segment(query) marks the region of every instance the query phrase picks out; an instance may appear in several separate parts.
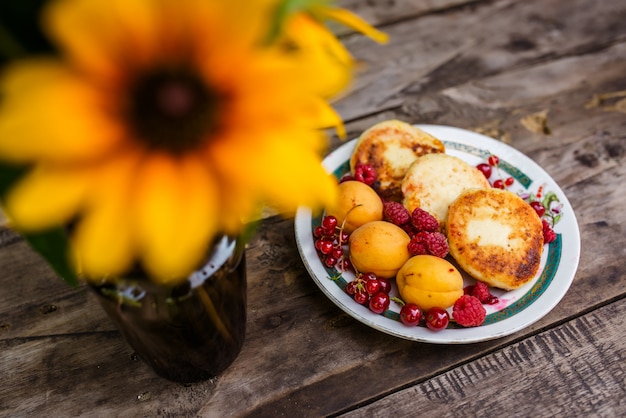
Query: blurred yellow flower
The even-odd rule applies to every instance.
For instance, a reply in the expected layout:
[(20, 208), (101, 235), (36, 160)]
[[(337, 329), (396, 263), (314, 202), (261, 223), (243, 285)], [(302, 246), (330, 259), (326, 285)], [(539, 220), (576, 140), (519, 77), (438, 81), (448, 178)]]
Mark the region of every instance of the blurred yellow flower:
[[(321, 42), (341, 60), (333, 66), (315, 54), (298, 53), (280, 42), (264, 45), (274, 1), (215, 0), (61, 0), (52, 3), (44, 17), (46, 31), (62, 53), (63, 58), (31, 58), (13, 64), (4, 71), (0, 87), (0, 159), (12, 163), (31, 164), (35, 167), (8, 192), (3, 205), (15, 227), (26, 232), (72, 223), (72, 249), (84, 277), (103, 278), (123, 274), (138, 261), (156, 281), (168, 282), (184, 278), (202, 259), (213, 237), (221, 232), (237, 233), (262, 202), (269, 201), (279, 209), (292, 210), (301, 205), (317, 207), (332, 201), (336, 196), (335, 181), (321, 168), (320, 154), (327, 142), (319, 128), (342, 125), (339, 117), (324, 100), (344, 88), (350, 79), (350, 68), (338, 41), (314, 27), (316, 23), (294, 14), (289, 27), (314, 28), (297, 36), (304, 46)], [(322, 10), (329, 18), (344, 19), (343, 11)]]
[[(325, 97), (331, 97), (344, 89), (348, 86), (352, 72), (343, 71), (347, 66), (351, 71), (354, 65), (353, 58), (347, 49), (330, 29), (325, 26), (325, 22), (330, 20), (351, 28), (363, 34), (380, 43), (385, 43), (389, 40), (386, 34), (377, 30), (359, 17), (346, 9), (332, 6), (332, 0), (283, 0), (279, 5), (276, 22), (282, 24), (281, 41), (289, 45), (293, 45), (304, 60), (309, 62), (308, 68), (313, 69), (321, 67), (332, 69), (323, 80), (326, 85), (320, 86), (320, 90)], [(279, 32), (278, 28), (274, 31)]]

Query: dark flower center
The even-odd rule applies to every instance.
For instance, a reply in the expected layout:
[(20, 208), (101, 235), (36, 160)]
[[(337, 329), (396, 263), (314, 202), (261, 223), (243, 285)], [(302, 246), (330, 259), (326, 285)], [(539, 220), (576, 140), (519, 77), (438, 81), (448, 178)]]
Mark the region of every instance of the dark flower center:
[(197, 148), (206, 137), (218, 129), (220, 104), (223, 100), (218, 93), (207, 86), (200, 77), (191, 71), (178, 69), (163, 69), (141, 76), (131, 89), (131, 99), (129, 112), (130, 124), (134, 128), (135, 134), (151, 148), (163, 150), (175, 154), (180, 154)]

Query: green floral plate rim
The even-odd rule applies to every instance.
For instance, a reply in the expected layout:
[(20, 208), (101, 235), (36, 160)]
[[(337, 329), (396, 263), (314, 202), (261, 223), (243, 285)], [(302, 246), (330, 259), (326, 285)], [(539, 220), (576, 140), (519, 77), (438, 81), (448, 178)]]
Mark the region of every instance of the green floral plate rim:
[[(308, 208), (299, 208), (295, 218), (295, 230), (298, 249), (304, 264), (312, 278), (324, 294), (343, 311), (359, 321), (375, 329), (394, 336), (415, 341), (444, 344), (458, 344), (479, 342), (502, 337), (514, 333), (531, 325), (549, 313), (563, 297), (571, 285), (578, 266), (580, 255), (580, 235), (574, 212), (566, 196), (554, 180), (542, 168), (529, 158), (515, 149), (501, 142), (477, 133), (454, 127), (438, 125), (415, 125), (444, 142), (448, 154), (456, 156), (473, 165), (485, 161), (490, 154), (496, 154), (500, 160), (500, 170), (515, 179), (515, 183), (509, 190), (520, 193), (535, 193), (540, 187), (546, 192), (554, 192), (562, 205), (562, 217), (555, 227), (557, 239), (544, 248), (539, 272), (533, 280), (521, 288), (513, 291), (493, 290), (499, 301), (496, 305), (486, 305), (487, 315), (485, 322), (480, 327), (466, 328), (451, 326), (439, 332), (433, 332), (422, 326), (408, 328), (399, 321), (399, 305), (392, 301), (388, 310), (381, 315), (374, 314), (367, 307), (357, 304), (344, 290), (346, 284), (355, 277), (352, 272), (342, 272), (326, 267), (320, 260), (314, 247), (313, 230), (321, 222), (321, 214), (313, 214)], [(338, 178), (349, 171), (349, 159), (356, 142), (351, 139), (324, 158), (324, 168)], [(465, 286), (474, 283), (473, 279), (464, 273)], [(392, 287), (392, 295), (398, 295), (394, 283)]]

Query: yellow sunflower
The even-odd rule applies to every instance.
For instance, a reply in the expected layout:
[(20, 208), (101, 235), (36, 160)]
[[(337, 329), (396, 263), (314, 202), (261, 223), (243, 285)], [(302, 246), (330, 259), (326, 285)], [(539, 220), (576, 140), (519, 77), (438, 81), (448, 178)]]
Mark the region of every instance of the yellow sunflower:
[(31, 232), (59, 225), (72, 224), (72, 252), (84, 278), (105, 278), (123, 274), (138, 261), (156, 281), (171, 282), (183, 278), (198, 265), (215, 234), (240, 232), (243, 223), (265, 200), (284, 210), (292, 210), (301, 205), (315, 207), (327, 204), (336, 197), (335, 181), (321, 167), (319, 155), (326, 143), (320, 128), (340, 124), (338, 116), (323, 99), (338, 91), (336, 80), (349, 80), (349, 67), (307, 59), (278, 43), (267, 45), (262, 42), (268, 31), (269, 2), (206, 0), (62, 0), (52, 3), (44, 15), (44, 26), (64, 58), (33, 58), (12, 64), (4, 71), (0, 87), (0, 160), (34, 166), (7, 194), (3, 205), (15, 228)]

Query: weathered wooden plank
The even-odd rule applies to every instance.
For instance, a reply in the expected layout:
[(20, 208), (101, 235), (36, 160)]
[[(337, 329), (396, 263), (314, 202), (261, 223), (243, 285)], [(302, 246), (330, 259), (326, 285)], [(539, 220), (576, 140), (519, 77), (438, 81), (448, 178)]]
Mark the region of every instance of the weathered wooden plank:
[(494, 2), (481, 2), (445, 13), (422, 16), (417, 19), (398, 23), (387, 28), (392, 40), (385, 46), (372, 45), (370, 41), (357, 37), (346, 42), (355, 57), (364, 62), (364, 70), (355, 82), (352, 91), (336, 103), (336, 108), (347, 121), (402, 105), (407, 95), (425, 96), (443, 88), (492, 75), (515, 66), (524, 66), (565, 56), (575, 55), (603, 47), (626, 38), (622, 23), (626, 17), (626, 3), (600, 0), (590, 4), (582, 0), (563, 1), (555, 0), (537, 0), (518, 2), (511, 0), (502, 0)]
[[(349, 10), (358, 15), (372, 25), (377, 26), (386, 25), (401, 20), (405, 20), (429, 13), (440, 12), (444, 10), (469, 4), (476, 2), (478, 0), (373, 0), (338, 0), (336, 4)], [(336, 33), (341, 34), (353, 33), (344, 27), (336, 27)]]
[(342, 417), (382, 417), (426, 414), (441, 417), (508, 416), (515, 417), (591, 416), (598, 417), (617, 417), (626, 415), (626, 336), (622, 331), (625, 325), (626, 301), (623, 299), (550, 330), (531, 337), (385, 397), (367, 406), (342, 415)]
[(109, 416), (130, 417), (163, 415), (168, 416), (192, 416), (214, 385), (212, 380), (187, 386), (166, 381), (151, 373), (147, 366), (134, 357), (131, 350), (120, 338), (117, 332), (94, 333), (7, 340), (0, 341), (0, 367), (3, 383), (0, 387), (0, 416), (13, 417), (40, 416)]
[(50, 335), (112, 330), (112, 325), (98, 306), (90, 307), (96, 301), (89, 298), (86, 287), (74, 289), (63, 282), (43, 260), (14, 232), (0, 228), (0, 279), (4, 288), (0, 294), (0, 340)]

